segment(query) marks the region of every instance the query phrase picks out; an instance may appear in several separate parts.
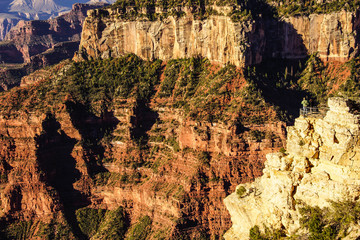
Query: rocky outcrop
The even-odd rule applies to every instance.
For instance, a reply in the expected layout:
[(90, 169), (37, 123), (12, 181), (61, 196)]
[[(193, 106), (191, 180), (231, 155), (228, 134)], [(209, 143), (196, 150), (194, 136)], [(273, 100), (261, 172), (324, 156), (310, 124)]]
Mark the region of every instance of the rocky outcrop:
[[(145, 59), (160, 59), (165, 60), (196, 56), (206, 57), (212, 62), (221, 64), (230, 63), (240, 66), (246, 66), (261, 63), (264, 59), (275, 58), (300, 59), (310, 54), (319, 53), (319, 57), (326, 61), (345, 61), (355, 56), (358, 52), (357, 31), (359, 27), (359, 20), (358, 13), (342, 11), (325, 14), (312, 14), (308, 16), (297, 16), (278, 19), (258, 18), (258, 19), (239, 22), (234, 22), (226, 14), (218, 15), (211, 15), (205, 20), (196, 20), (190, 9), (184, 8), (185, 15), (181, 17), (168, 17), (162, 20), (149, 21), (145, 18), (139, 18), (135, 20), (128, 20), (123, 17), (123, 12), (118, 9), (106, 9), (90, 11), (84, 26), (79, 52), (75, 59), (79, 60), (84, 59), (117, 57), (127, 53), (134, 53)], [(226, 11), (219, 6), (222, 12)]]
[(18, 16), (10, 14), (0, 13), (0, 41), (1, 41), (5, 38), (6, 34), (10, 31), (10, 29), (16, 26), (16, 25), (22, 18)]
[(44, 21), (20, 21), (15, 28), (14, 28), (6, 35), (5, 40), (10, 41), (15, 45), (18, 51), (22, 53), (25, 62), (29, 62), (32, 55), (33, 56), (39, 54), (53, 47), (58, 43), (68, 41), (79, 41), (83, 22), (85, 19), (87, 10), (97, 8), (105, 5), (74, 4), (72, 10), (68, 13), (56, 18)]
[(267, 55), (274, 57), (294, 59), (303, 58), (310, 54), (318, 53), (319, 57), (325, 61), (337, 61), (344, 62), (355, 56), (359, 52), (358, 47), (359, 43), (357, 35), (358, 34), (360, 18), (358, 12), (350, 12), (342, 11), (325, 14), (312, 14), (308, 16), (301, 16), (287, 17), (277, 22), (275, 21), (267, 22), (266, 26), (267, 36)]
[(225, 235), (225, 239), (248, 239), (250, 229), (256, 225), (261, 228), (266, 227), (273, 229), (284, 229), (288, 235), (301, 233), (299, 220), (301, 216), (299, 209), (305, 205), (322, 208), (330, 206), (331, 201), (357, 200), (360, 194), (359, 184), (360, 178), (359, 172), (360, 156), (359, 145), (360, 127), (359, 123), (360, 117), (357, 111), (357, 106), (350, 101), (339, 98), (330, 98), (328, 102), (329, 109), (324, 118), (317, 116), (298, 117), (294, 126), (288, 128), (287, 153), (268, 153), (263, 176), (252, 183), (242, 184), (237, 187), (237, 193), (233, 193), (224, 200), (225, 204), (231, 215), (233, 226)]
[(121, 11), (116, 9), (107, 9), (90, 11), (84, 25), (79, 53), (76, 59), (104, 58), (121, 56), (127, 53), (133, 53), (145, 59), (158, 59), (167, 60), (179, 58), (186, 58), (194, 56), (201, 56), (207, 58), (214, 63), (223, 64), (228, 62), (240, 66), (255, 64), (262, 62), (262, 54), (265, 42), (264, 30), (260, 24), (254, 21), (234, 22), (228, 17), (224, 16), (211, 16), (207, 19), (203, 20), (195, 20), (189, 9), (184, 9), (186, 14), (182, 17), (178, 17), (170, 16), (163, 20), (150, 21), (146, 20), (129, 21), (123, 19)]
[[(86, 206), (90, 208), (112, 210), (123, 206), (129, 218), (129, 223), (134, 224), (142, 215), (150, 216), (152, 220), (153, 238), (157, 239), (160, 233), (166, 239), (176, 239), (180, 236), (199, 237), (201, 233), (214, 237), (222, 235), (230, 226), (230, 217), (221, 200), (240, 183), (250, 181), (260, 176), (265, 154), (281, 148), (284, 143), (284, 123), (276, 122), (259, 125), (250, 124), (242, 127), (231, 124), (189, 120), (181, 109), (159, 103), (161, 99), (156, 98), (145, 106), (138, 104), (133, 97), (112, 99), (111, 106), (105, 110), (102, 102), (94, 102), (93, 109), (100, 109), (101, 113), (95, 114), (85, 106), (73, 100), (73, 95), (61, 91), (67, 88), (69, 61), (65, 61), (49, 69), (39, 70), (23, 78), (22, 87), (13, 89), (5, 93), (1, 100), (0, 135), (1, 145), (0, 154), (4, 160), (0, 162), (0, 173), (4, 180), (0, 189), (1, 199), (0, 208), (1, 216), (15, 220), (30, 220), (53, 219), (64, 211), (72, 211), (77, 208)], [(250, 130), (273, 132), (273, 137), (256, 140), (248, 135)], [(144, 141), (137, 144), (136, 136), (142, 133), (138, 141)], [(61, 90), (51, 89), (56, 84)], [(23, 172), (19, 177), (20, 168)]]

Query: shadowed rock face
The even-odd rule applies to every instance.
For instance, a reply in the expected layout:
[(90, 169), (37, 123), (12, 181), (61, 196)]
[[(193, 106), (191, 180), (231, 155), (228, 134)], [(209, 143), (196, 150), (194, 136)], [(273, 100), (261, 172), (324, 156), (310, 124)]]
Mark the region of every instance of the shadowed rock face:
[(308, 16), (304, 16), (288, 17), (278, 22), (267, 22), (266, 29), (268, 31), (267, 38), (268, 42), (267, 55), (271, 57), (278, 57), (291, 59), (302, 58), (309, 54), (318, 53), (320, 58), (325, 61), (337, 61), (344, 62), (355, 56), (358, 52), (358, 45), (359, 43), (357, 35), (360, 20), (358, 12), (350, 12), (343, 11), (327, 14), (312, 14)]

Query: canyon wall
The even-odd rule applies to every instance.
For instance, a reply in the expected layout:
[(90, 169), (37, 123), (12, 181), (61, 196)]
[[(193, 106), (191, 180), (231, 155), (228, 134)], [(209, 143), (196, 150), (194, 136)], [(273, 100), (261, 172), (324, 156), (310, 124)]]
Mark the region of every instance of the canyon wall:
[(359, 12), (351, 12), (342, 11), (326, 14), (312, 14), (308, 16), (303, 16), (285, 17), (278, 21), (267, 22), (266, 28), (268, 32), (266, 36), (269, 43), (267, 49), (269, 57), (275, 57), (291, 59), (303, 58), (310, 54), (318, 53), (318, 56), (325, 61), (337, 61), (344, 62), (357, 55), (359, 42), (358, 38), (359, 22)]
[(172, 16), (160, 21), (161, 20), (150, 21), (146, 20), (128, 21), (121, 18), (121, 12), (116, 9), (105, 9), (101, 10), (89, 11), (87, 20), (85, 22), (78, 58), (82, 59), (116, 57), (128, 53), (133, 53), (145, 59), (158, 59), (167, 60), (181, 58), (188, 58), (194, 56), (200, 56), (208, 58), (212, 62), (220, 64), (229, 63), (241, 66), (258, 63), (262, 61), (262, 56), (265, 40), (264, 31), (261, 25), (254, 21), (234, 22), (228, 17), (222, 16), (211, 16), (207, 19), (203, 20), (195, 20), (189, 9), (184, 9), (186, 13), (184, 17), (176, 17)]
[[(19, 85), (22, 77), (40, 68), (58, 63), (62, 60), (72, 58), (78, 49), (83, 22), (85, 19), (87, 10), (101, 7), (105, 4), (98, 3), (93, 5), (87, 4), (74, 4), (72, 10), (68, 13), (54, 19), (39, 21), (40, 20), (30, 21), (18, 20), (19, 22), (6, 36), (5, 40), (0, 43), (0, 64), (5, 64), (0, 66), (0, 84), (3, 91)], [(3, 24), (7, 23), (5, 18)]]
[[(23, 56), (23, 62), (30, 62), (30, 57), (41, 53), (53, 47), (57, 43), (69, 41), (79, 41), (82, 29), (82, 24), (85, 19), (87, 10), (101, 7), (103, 4), (98, 5), (82, 4), (74, 4), (72, 10), (68, 13), (56, 18), (47, 20), (21, 21), (6, 35), (4, 40), (12, 43)], [(4, 62), (11, 61), (11, 59), (3, 59)]]
[(164, 19), (151, 21), (146, 18), (141, 18), (134, 20), (127, 20), (120, 9), (105, 9), (89, 11), (88, 16), (85, 22), (79, 52), (75, 59), (80, 60), (84, 59), (117, 57), (127, 53), (134, 53), (145, 59), (160, 59), (165, 60), (197, 56), (205, 57), (214, 63), (222, 64), (231, 63), (240, 67), (252, 65), (259, 63), (266, 59), (276, 58), (297, 59), (305, 58), (309, 54), (318, 53), (321, 59), (328, 61), (345, 61), (355, 56), (358, 52), (358, 42), (357, 31), (359, 27), (359, 18), (358, 13), (344, 11), (325, 14), (312, 14), (308, 16), (296, 16), (279, 19), (275, 18), (259, 18), (255, 20), (250, 20), (235, 22), (228, 17), (225, 8), (217, 7), (222, 15), (210, 15), (207, 19), (197, 20), (189, 8), (183, 8), (184, 14), (181, 18), (171, 16)]
[[(77, 208), (84, 208), (113, 210), (123, 206), (129, 219), (129, 224), (135, 224), (142, 216), (149, 216), (152, 221), (152, 232), (148, 239), (157, 239), (161, 236), (166, 239), (176, 239), (180, 236), (195, 238), (203, 234), (219, 239), (231, 224), (229, 215), (222, 201), (240, 183), (251, 181), (260, 176), (265, 154), (275, 151), (284, 146), (285, 124), (281, 122), (268, 122), (261, 124), (247, 124), (241, 127), (230, 122), (226, 123), (202, 120), (191, 120), (182, 109), (173, 107), (172, 104), (163, 104), (163, 100), (157, 95), (146, 105), (139, 104), (134, 97), (123, 98), (119, 97), (113, 99), (107, 108), (104, 101), (94, 102), (90, 109), (74, 99), (75, 95), (67, 91), (69, 81), (76, 73), (69, 73), (69, 60), (49, 69), (39, 70), (23, 78), (21, 87), (12, 89), (1, 98), (0, 119), (1, 160), (0, 169), (1, 188), (0, 219), (11, 219), (7, 224), (17, 221), (50, 222), (66, 213), (65, 218), (69, 220)], [(250, 131), (269, 132), (271, 137), (256, 139), (250, 136)], [(274, 110), (269, 108), (265, 114), (275, 115)], [(100, 111), (96, 115), (89, 109)], [(77, 84), (70, 89), (78, 88)]]
[(14, 15), (8, 14), (1, 14), (0, 12), (0, 41), (1, 41), (5, 38), (6, 34), (10, 31), (11, 28), (15, 27), (17, 23), (21, 20), (21, 17), (19, 17)]
[[(294, 126), (288, 127), (287, 148), (286, 153), (276, 153), (268, 154), (262, 177), (255, 180), (255, 182), (239, 185), (236, 192), (227, 197), (224, 202), (231, 215), (233, 226), (225, 235), (225, 239), (248, 239), (250, 229), (256, 225), (263, 229), (267, 227), (271, 229), (284, 229), (288, 236), (295, 234), (300, 235), (308, 233), (300, 227), (301, 209), (305, 204), (314, 207), (324, 208), (330, 206), (331, 202), (354, 201), (358, 199), (360, 194), (359, 184), (360, 178), (359, 172), (360, 168), (359, 136), (360, 132), (359, 121), (360, 117), (353, 102), (340, 98), (330, 98), (328, 102), (329, 110), (324, 117), (320, 116), (310, 116), (297, 118)], [(344, 235), (349, 235), (348, 239), (356, 239), (351, 233), (358, 233), (358, 226), (354, 226)]]

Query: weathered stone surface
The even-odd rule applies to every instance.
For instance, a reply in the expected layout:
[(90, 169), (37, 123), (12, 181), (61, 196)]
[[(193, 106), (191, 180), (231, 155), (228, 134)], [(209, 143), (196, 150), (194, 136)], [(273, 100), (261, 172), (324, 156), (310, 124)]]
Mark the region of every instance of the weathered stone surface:
[(145, 59), (152, 59), (156, 58), (165, 60), (188, 57), (199, 56), (205, 57), (214, 63), (225, 64), (229, 62), (238, 66), (246, 66), (259, 63), (266, 59), (274, 57), (292, 59), (298, 59), (303, 58), (310, 54), (318, 53), (320, 58), (326, 61), (345, 61), (356, 55), (358, 51), (358, 44), (356, 36), (359, 25), (359, 18), (357, 13), (343, 11), (327, 14), (312, 14), (308, 16), (299, 16), (280, 19), (258, 19), (253, 21), (233, 22), (230, 17), (213, 15), (204, 20), (195, 20), (190, 11), (185, 9), (185, 16), (179, 18), (169, 17), (163, 20), (150, 21), (145, 19), (140, 19), (133, 21), (123, 19), (118, 10), (91, 10), (85, 23), (79, 52), (75, 59), (79, 60), (83, 59), (116, 57), (128, 53), (133, 53)]
[[(82, 29), (82, 24), (85, 19), (87, 10), (97, 8), (104, 5), (74, 4), (72, 10), (68, 13), (56, 18), (43, 21), (26, 21), (22, 20), (6, 35), (5, 40), (7, 41), (11, 41), (18, 51), (22, 53), (23, 57), (23, 61), (28, 62), (30, 61), (30, 57), (41, 53), (53, 47), (58, 43), (68, 41), (79, 41)], [(9, 61), (12, 59), (6, 59)]]
[[(7, 217), (21, 221), (26, 220), (39, 221), (52, 220), (65, 209), (77, 207), (86, 207), (108, 209), (123, 207), (129, 217), (130, 223), (135, 223), (139, 217), (146, 215), (152, 218), (154, 234), (160, 229), (166, 231), (164, 239), (178, 239), (171, 234), (180, 233), (193, 238), (203, 231), (214, 237), (222, 235), (231, 225), (230, 216), (221, 201), (240, 183), (248, 182), (261, 175), (266, 153), (272, 152), (284, 146), (284, 122), (269, 122), (265, 124), (240, 126), (246, 130), (238, 131), (240, 127), (231, 122), (223, 123), (189, 119), (182, 110), (162, 103), (156, 94), (147, 107), (139, 108), (134, 98), (115, 98), (105, 112), (102, 104), (97, 102), (93, 104), (94, 111), (100, 109), (98, 113), (91, 112), (83, 105), (74, 101), (69, 93), (58, 94), (54, 90), (45, 92), (43, 87), (49, 84), (65, 84), (61, 80), (70, 66), (69, 61), (64, 61), (58, 65), (37, 71), (23, 78), (22, 86), (4, 93), (1, 99), (0, 124), (0, 174), (6, 178), (0, 178), (0, 217)], [(131, 134), (146, 124), (146, 148), (137, 145)], [(249, 130), (274, 133), (271, 138), (254, 140), (250, 136)], [(41, 102), (33, 103), (43, 94), (50, 98), (50, 104)], [(28, 91), (34, 91), (24, 100), (24, 94)], [(21, 98), (21, 107), (13, 106)], [(266, 114), (272, 115), (274, 110), (270, 109)], [(50, 114), (48, 107), (53, 109)]]
[[(109, 9), (98, 11), (89, 11), (87, 20), (85, 21), (82, 36), (79, 53), (76, 59), (107, 58), (110, 56), (115, 57), (128, 53), (133, 53), (145, 59), (160, 59), (165, 60), (197, 56), (207, 57), (211, 61), (215, 63), (224, 64), (228, 62), (240, 66), (255, 64), (262, 61), (262, 54), (265, 42), (264, 31), (260, 24), (253, 21), (240, 22), (236, 23), (232, 22), (230, 18), (225, 16), (211, 16), (207, 19), (203, 20), (195, 20), (192, 14), (188, 13), (183, 17), (177, 18), (173, 17), (169, 17), (163, 20), (151, 21), (142, 20), (134, 21), (126, 21), (120, 17), (118, 11)], [(109, 14), (104, 14), (105, 10)]]
[(10, 30), (12, 28), (21, 20), (21, 17), (17, 16), (13, 14), (8, 14), (0, 13), (0, 41), (4, 39), (6, 35)]
[(232, 217), (233, 227), (225, 234), (225, 239), (248, 239), (250, 228), (256, 225), (261, 227), (265, 226), (277, 229), (284, 228), (289, 235), (299, 231), (300, 226), (299, 221), (300, 216), (299, 209), (305, 203), (311, 206), (328, 207), (331, 201), (354, 200), (358, 198), (360, 194), (359, 184), (360, 180), (360, 157), (359, 134), (360, 126), (357, 122), (359, 115), (352, 112), (352, 102), (339, 98), (330, 98), (328, 104), (330, 108), (326, 115), (323, 119), (316, 117), (301, 117), (296, 120), (294, 126), (288, 128), (287, 154), (279, 153), (268, 154), (265, 164), (264, 175), (253, 183), (239, 185), (237, 188), (243, 187), (247, 189), (248, 194), (241, 196), (234, 193), (227, 197), (224, 201)]
[(359, 26), (359, 18), (357, 13), (343, 11), (326, 14), (312, 14), (308, 16), (298, 16), (285, 18), (277, 23), (272, 23), (267, 29), (268, 33), (266, 38), (272, 43), (268, 46), (269, 55), (285, 58), (299, 58), (304, 57), (308, 54), (318, 53), (320, 58), (325, 61), (345, 61), (355, 56), (358, 51), (358, 44), (356, 36)]

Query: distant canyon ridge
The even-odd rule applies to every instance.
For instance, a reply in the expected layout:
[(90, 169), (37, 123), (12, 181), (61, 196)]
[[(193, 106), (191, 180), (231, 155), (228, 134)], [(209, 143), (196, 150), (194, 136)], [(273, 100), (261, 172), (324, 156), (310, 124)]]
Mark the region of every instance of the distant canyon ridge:
[(5, 0), (0, 0), (0, 40), (3, 40), (12, 27), (13, 27), (21, 20), (44, 20), (56, 17), (70, 11), (73, 4), (78, 3), (97, 3), (95, 2), (113, 3), (115, 0), (93, 0), (89, 1), (85, 0), (69, 0), (63, 1), (55, 0), (57, 1), (49, 0), (15, 0), (11, 1)]
[(37, 20), (29, 21), (19, 20), (18, 24), (9, 31), (3, 41), (0, 41), (0, 85), (3, 91), (19, 85), (21, 77), (26, 75), (44, 66), (52, 65), (57, 63), (64, 59), (71, 58), (78, 49), (80, 41), (82, 26), (87, 14), (87, 10), (103, 7), (107, 4), (105, 3), (88, 4), (78, 3), (73, 5), (71, 11), (58, 17), (46, 20)]

